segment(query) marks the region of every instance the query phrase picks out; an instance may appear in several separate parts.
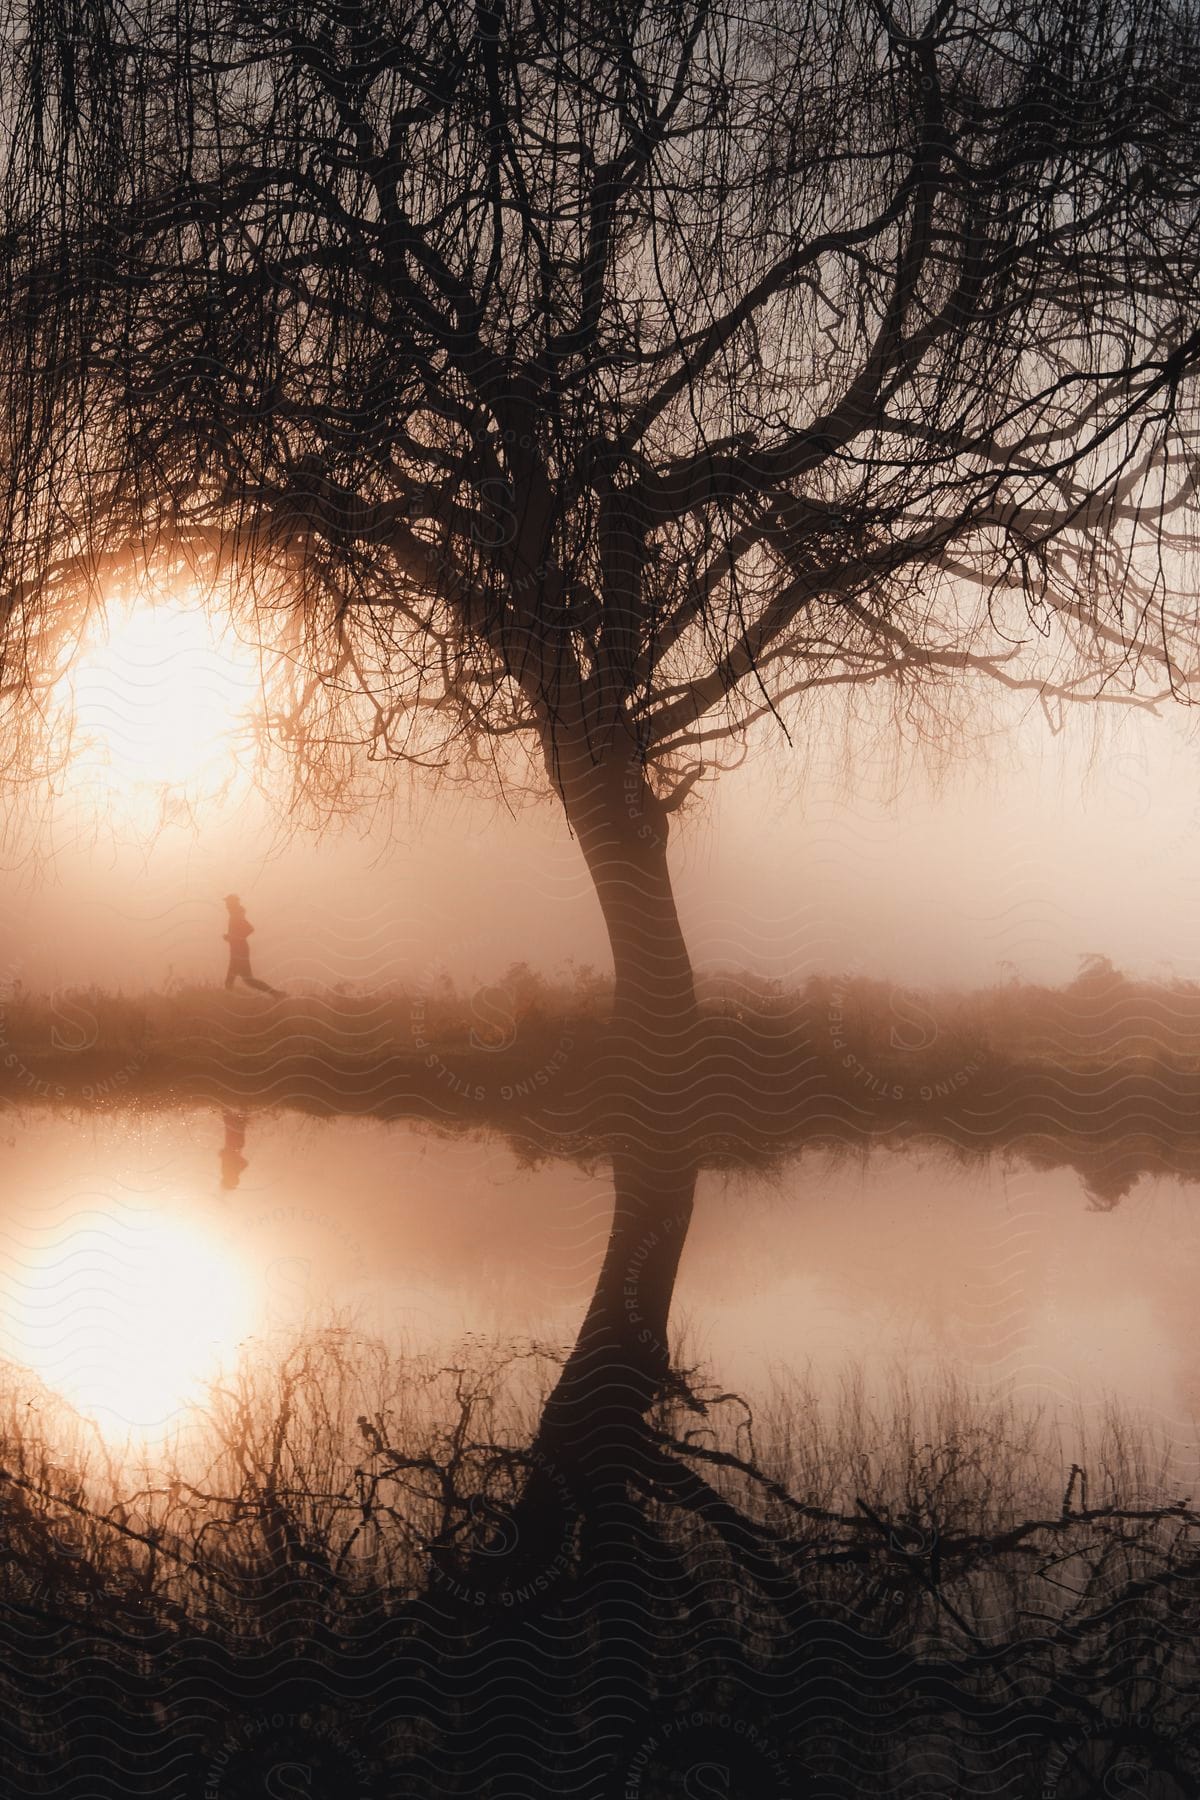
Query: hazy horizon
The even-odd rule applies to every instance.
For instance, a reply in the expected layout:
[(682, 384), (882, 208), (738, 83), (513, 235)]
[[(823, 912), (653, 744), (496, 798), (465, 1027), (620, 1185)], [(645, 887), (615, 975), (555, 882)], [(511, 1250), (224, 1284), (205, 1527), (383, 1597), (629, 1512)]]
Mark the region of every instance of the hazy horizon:
[[(1117, 718), (1095, 750), (1081, 708), (1056, 736), (1038, 711), (1013, 721), (984, 751), (930, 771), (913, 750), (895, 767), (846, 767), (845, 748), (826, 745), (820, 764), (761, 734), (746, 765), (720, 775), (676, 822), (671, 845), (682, 910), (698, 968), (738, 967), (787, 981), (818, 973), (859, 973), (917, 985), (983, 986), (1014, 971), (1028, 980), (1069, 981), (1085, 954), (1102, 954), (1134, 974), (1200, 974), (1190, 921), (1200, 883), (1200, 844), (1188, 708)], [(251, 790), (200, 802), (187, 823), (108, 817), (93, 836), (73, 840), (66, 808), (18, 833), (0, 876), (0, 976), (39, 990), (76, 985), (153, 990), (168, 981), (222, 978), (225, 892), (240, 892), (256, 927), (255, 958), (282, 985), (413, 983), (437, 971), (487, 980), (518, 960), (549, 975), (571, 961), (606, 970), (609, 954), (597, 901), (560, 809), (548, 801), (507, 811), (503, 801), (413, 780), (396, 768), (392, 811), (368, 829), (280, 830), (265, 797)], [(144, 785), (157, 807), (173, 790)]]

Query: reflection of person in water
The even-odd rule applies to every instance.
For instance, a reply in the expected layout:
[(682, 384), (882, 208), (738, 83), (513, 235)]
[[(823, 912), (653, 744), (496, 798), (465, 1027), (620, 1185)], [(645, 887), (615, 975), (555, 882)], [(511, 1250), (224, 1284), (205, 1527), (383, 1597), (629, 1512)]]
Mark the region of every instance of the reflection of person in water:
[(242, 1153), (245, 1144), (246, 1120), (244, 1115), (227, 1110), (223, 1114), (225, 1135), (220, 1153), (221, 1185), (222, 1190), (232, 1190), (237, 1188), (242, 1173), (248, 1166), (248, 1160)]
[(225, 982), (226, 990), (231, 989), (236, 981), (240, 978), (248, 987), (282, 998), (280, 991), (254, 976), (251, 969), (248, 941), (253, 929), (237, 894), (228, 894), (224, 901), (229, 914), (227, 931), (224, 935), (230, 947), (229, 964)]

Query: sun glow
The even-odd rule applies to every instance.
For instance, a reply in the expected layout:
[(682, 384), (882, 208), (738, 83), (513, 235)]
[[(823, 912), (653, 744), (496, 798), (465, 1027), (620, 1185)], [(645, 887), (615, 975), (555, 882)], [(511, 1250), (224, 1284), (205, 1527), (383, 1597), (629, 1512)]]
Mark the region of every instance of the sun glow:
[(65, 786), (73, 796), (90, 799), (99, 815), (152, 828), (189, 820), (198, 804), (234, 799), (247, 777), (248, 752), (255, 741), (254, 711), (262, 703), (258, 653), (237, 638), (229, 624), (191, 592), (171, 597), (114, 602), (93, 624), (56, 691), (63, 744), (66, 748)]
[(247, 1274), (198, 1228), (158, 1213), (111, 1206), (70, 1221), (8, 1271), (5, 1313), (0, 1335), (6, 1357), (29, 1369), (80, 1413), (94, 1420), (111, 1440), (160, 1439), (179, 1424), (181, 1415), (204, 1397), (204, 1386), (233, 1356), (253, 1325), (254, 1297)]

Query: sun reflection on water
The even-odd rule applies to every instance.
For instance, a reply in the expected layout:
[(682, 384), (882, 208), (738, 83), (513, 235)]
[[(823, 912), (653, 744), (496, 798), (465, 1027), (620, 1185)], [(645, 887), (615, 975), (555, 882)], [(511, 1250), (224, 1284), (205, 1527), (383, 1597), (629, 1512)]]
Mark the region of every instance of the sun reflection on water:
[(79, 1413), (95, 1422), (110, 1443), (133, 1439), (154, 1443), (177, 1431), (188, 1410), (204, 1400), (206, 1384), (235, 1359), (254, 1322), (254, 1293), (245, 1270), (198, 1226), (159, 1210), (114, 1207), (110, 1202), (101, 1210), (71, 1217), (13, 1260), (8, 1270), (0, 1346), (9, 1360), (27, 1368)]

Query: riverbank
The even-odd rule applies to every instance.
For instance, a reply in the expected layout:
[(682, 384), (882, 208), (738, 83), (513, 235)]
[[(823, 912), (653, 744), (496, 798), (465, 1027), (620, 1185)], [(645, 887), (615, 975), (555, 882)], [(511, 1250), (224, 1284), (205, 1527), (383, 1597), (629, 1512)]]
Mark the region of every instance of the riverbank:
[[(1097, 1205), (1114, 1204), (1143, 1171), (1200, 1180), (1200, 988), (1136, 982), (1093, 962), (1071, 986), (1055, 990), (1014, 982), (978, 992), (923, 992), (853, 977), (814, 977), (795, 992), (734, 974), (706, 978), (680, 1121), (706, 1162), (770, 1160), (814, 1141), (848, 1144), (929, 1135), (968, 1153), (1012, 1149), (1044, 1167), (1067, 1162), (1081, 1170)], [(133, 996), (90, 990), (9, 996), (0, 1009), (0, 1100), (10, 1108), (98, 1109), (174, 1105), (420, 1119), (449, 1128), (495, 1129), (538, 1155), (600, 1154), (621, 1128), (621, 1109), (604, 1058), (607, 991), (587, 970), (555, 984), (519, 966), (490, 986), (367, 993), (328, 990), (273, 999), (206, 986)]]

